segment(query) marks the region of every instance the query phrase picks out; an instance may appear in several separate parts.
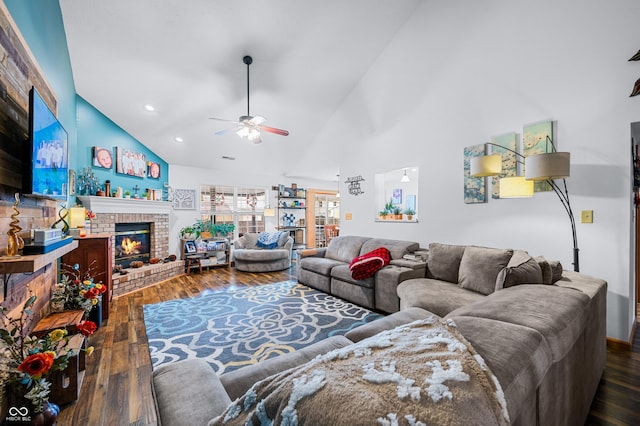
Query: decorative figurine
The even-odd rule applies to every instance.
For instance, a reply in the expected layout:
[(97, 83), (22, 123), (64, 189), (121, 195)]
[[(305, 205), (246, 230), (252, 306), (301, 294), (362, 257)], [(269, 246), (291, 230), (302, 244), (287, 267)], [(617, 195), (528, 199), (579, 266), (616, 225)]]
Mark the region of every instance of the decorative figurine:
[(11, 215), (10, 229), (7, 233), (8, 237), (7, 256), (18, 256), (18, 251), (24, 248), (24, 243), (23, 239), (19, 236), (19, 232), (23, 229), (18, 225), (19, 221), (17, 217), (20, 213), (17, 207), (20, 203), (19, 194), (15, 192), (15, 202), (13, 206), (12, 205), (13, 212)]

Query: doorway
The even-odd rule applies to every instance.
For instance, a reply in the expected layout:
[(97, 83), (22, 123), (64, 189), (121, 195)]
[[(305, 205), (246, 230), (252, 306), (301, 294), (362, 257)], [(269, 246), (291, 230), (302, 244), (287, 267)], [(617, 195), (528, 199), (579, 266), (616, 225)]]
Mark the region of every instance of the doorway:
[(340, 211), (340, 199), (336, 191), (307, 189), (307, 231), (308, 238), (307, 247), (314, 248), (326, 247), (333, 236), (337, 236), (339, 231)]

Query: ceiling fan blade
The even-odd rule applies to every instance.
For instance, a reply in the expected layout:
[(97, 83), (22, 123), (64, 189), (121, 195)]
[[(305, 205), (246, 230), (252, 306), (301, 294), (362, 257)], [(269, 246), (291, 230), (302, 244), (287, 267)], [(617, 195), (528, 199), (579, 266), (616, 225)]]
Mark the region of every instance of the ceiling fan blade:
[(283, 136), (287, 136), (289, 135), (289, 131), (281, 129), (271, 127), (262, 125), (259, 126), (260, 131), (261, 130)]
[(214, 120), (218, 121), (234, 123), (235, 124), (240, 124), (237, 121), (225, 119), (213, 117), (209, 117), (210, 120)]
[(267, 121), (267, 120), (265, 117), (261, 116), (253, 116), (248, 122), (254, 125), (259, 125)]
[(229, 133), (238, 131), (241, 127), (233, 127), (235, 128), (230, 128), (222, 130), (215, 132), (216, 137), (217, 136), (221, 136)]

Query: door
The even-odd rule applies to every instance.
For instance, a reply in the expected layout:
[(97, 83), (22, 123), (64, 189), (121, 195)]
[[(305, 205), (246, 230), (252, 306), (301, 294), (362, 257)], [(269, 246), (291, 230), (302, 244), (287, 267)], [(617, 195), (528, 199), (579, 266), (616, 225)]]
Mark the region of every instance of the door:
[[(337, 191), (319, 190), (307, 189), (307, 234), (308, 236), (307, 247), (325, 247), (332, 235), (336, 235), (339, 231), (340, 209), (340, 199), (337, 195)], [(332, 228), (335, 230), (328, 236), (326, 232)]]

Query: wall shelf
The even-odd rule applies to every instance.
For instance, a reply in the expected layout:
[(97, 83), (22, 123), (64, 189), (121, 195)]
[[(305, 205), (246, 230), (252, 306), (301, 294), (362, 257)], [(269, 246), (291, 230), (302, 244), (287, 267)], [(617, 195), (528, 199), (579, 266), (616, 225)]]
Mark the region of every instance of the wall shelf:
[(25, 273), (35, 272), (43, 268), (54, 261), (78, 247), (78, 241), (75, 240), (70, 243), (44, 254), (29, 255), (13, 257), (5, 256), (0, 257), (0, 274)]

